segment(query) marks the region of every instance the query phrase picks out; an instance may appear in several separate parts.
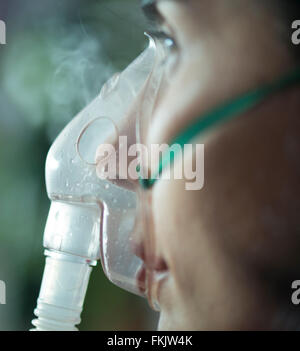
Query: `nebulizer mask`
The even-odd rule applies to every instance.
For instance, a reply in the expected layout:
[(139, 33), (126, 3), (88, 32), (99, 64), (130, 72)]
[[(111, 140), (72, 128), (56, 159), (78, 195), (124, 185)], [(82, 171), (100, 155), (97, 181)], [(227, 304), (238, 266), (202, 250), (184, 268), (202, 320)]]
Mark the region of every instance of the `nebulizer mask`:
[[(100, 260), (106, 276), (114, 283), (129, 291), (143, 296), (147, 295), (146, 278), (140, 279), (146, 273), (141, 258), (134, 254), (135, 239), (140, 235), (145, 236), (147, 229), (146, 208), (147, 202), (141, 201), (140, 187), (127, 181), (117, 183), (108, 179), (100, 179), (96, 172), (95, 155), (97, 147), (103, 143), (112, 142), (120, 131), (139, 129), (140, 123), (137, 121), (142, 113), (151, 113), (160, 84), (163, 71), (161, 62), (165, 49), (149, 36), (149, 47), (121, 73), (113, 77), (102, 89), (100, 94), (66, 126), (50, 148), (46, 163), (46, 185), (51, 204), (45, 229), (43, 244), (45, 248), (46, 262), (35, 314), (38, 318), (32, 321), (37, 330), (77, 330), (75, 326), (80, 322), (80, 317), (92, 267)], [(128, 122), (126, 117), (133, 103), (142, 94), (147, 101)]]

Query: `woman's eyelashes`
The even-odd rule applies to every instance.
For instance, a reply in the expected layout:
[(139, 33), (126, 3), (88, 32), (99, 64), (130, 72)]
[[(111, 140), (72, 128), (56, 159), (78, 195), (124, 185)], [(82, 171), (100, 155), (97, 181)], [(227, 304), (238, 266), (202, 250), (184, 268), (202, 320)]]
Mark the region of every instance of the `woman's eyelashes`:
[(172, 53), (176, 52), (178, 48), (176, 43), (175, 39), (170, 36), (166, 33), (162, 32), (160, 41), (161, 40), (164, 47), (167, 51), (168, 53)]
[(172, 53), (177, 52), (178, 48), (176, 41), (172, 36), (163, 31), (150, 31), (148, 32), (150, 36), (159, 41), (166, 51), (167, 54), (171, 54)]

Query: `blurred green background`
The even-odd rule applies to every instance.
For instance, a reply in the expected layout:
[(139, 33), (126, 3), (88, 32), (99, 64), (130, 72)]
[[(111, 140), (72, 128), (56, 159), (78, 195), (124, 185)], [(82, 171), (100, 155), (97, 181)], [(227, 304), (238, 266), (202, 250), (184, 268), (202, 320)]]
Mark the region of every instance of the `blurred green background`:
[[(104, 81), (115, 72), (123, 69), (143, 50), (147, 43), (143, 34), (145, 27), (144, 19), (140, 9), (138, 0), (10, 0), (0, 0), (0, 19), (6, 21), (7, 31), (7, 45), (0, 45), (0, 279), (6, 283), (6, 305), (0, 305), (0, 330), (28, 330), (31, 326), (31, 322), (39, 291), (44, 265), (44, 259), (42, 243), (44, 226), (46, 221), (49, 205), (44, 182), (44, 166), (47, 152), (55, 137), (74, 115), (98, 94)], [(99, 264), (93, 271), (88, 290), (79, 330), (140, 330), (155, 329), (158, 316), (151, 311), (144, 300), (127, 293), (112, 285), (105, 277)]]

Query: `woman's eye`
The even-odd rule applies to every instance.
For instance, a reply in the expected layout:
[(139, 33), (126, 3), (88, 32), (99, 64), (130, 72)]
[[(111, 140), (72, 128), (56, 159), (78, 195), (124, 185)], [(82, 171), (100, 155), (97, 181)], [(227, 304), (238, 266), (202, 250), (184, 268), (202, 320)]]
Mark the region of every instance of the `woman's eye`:
[(152, 32), (154, 31), (150, 32), (149, 31), (149, 35), (153, 37), (155, 39), (160, 42), (163, 47), (166, 51), (166, 54), (170, 54), (175, 52), (177, 49), (177, 45), (175, 39), (173, 38), (168, 34), (162, 31)]
[(175, 40), (173, 38), (166, 36), (163, 40), (163, 44), (166, 49), (170, 52), (175, 52), (173, 51), (177, 50), (177, 46)]
[(157, 44), (157, 46), (159, 49), (160, 56), (161, 60), (160, 61), (160, 65), (164, 66), (167, 71), (170, 75), (175, 71), (176, 67), (176, 65), (178, 62), (180, 51), (177, 44), (175, 39), (168, 34), (162, 31), (152, 32), (154, 31), (150, 31), (146, 33), (153, 38)]

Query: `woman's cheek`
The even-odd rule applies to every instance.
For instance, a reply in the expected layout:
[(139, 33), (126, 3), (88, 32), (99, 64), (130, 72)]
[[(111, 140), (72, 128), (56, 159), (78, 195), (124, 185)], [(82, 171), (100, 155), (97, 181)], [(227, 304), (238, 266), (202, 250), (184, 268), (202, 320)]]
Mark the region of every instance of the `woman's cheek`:
[[(172, 310), (173, 308), (187, 310), (193, 306), (196, 307), (201, 300), (201, 286), (206, 283), (207, 273), (216, 269), (215, 264), (218, 261), (211, 262), (211, 257), (215, 256), (214, 248), (212, 243), (205, 235), (206, 232), (202, 218), (209, 215), (205, 209), (204, 204), (200, 205), (201, 195), (202, 190), (192, 191), (186, 191), (186, 179), (176, 180), (165, 180), (161, 179), (155, 185), (153, 191), (153, 210), (156, 247), (157, 253), (165, 259), (169, 268), (171, 277), (164, 291), (163, 298), (164, 309)], [(202, 292), (206, 291), (202, 286)], [(191, 306), (188, 307), (190, 301)]]
[(169, 81), (163, 85), (159, 95), (153, 116), (151, 126), (148, 132), (148, 145), (157, 144), (168, 143), (192, 118), (198, 115), (199, 106), (197, 106), (199, 101), (199, 91), (201, 83), (195, 76), (196, 67), (186, 67), (183, 63), (179, 63), (177, 70), (172, 77), (167, 78)]

